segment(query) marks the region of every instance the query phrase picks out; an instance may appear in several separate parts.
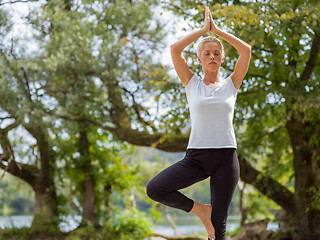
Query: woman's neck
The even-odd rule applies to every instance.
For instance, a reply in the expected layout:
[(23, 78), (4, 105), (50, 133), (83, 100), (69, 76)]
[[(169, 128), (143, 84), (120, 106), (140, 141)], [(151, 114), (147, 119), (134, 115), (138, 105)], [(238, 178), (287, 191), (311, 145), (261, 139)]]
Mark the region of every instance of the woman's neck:
[(216, 72), (205, 72), (204, 79), (203, 77), (203, 82), (206, 84), (214, 84), (219, 82), (219, 71), (214, 71)]

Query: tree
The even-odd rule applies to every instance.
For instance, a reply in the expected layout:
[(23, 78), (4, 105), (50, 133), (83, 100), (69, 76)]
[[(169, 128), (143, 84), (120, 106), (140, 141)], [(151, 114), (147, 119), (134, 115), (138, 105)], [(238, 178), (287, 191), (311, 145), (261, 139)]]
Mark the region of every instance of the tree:
[[(52, 165), (54, 161), (54, 155), (52, 147), (50, 143), (48, 129), (48, 123), (43, 121), (43, 114), (35, 109), (39, 102), (33, 101), (29, 87), (29, 77), (24, 70), (26, 69), (21, 66), (21, 62), (16, 65), (13, 64), (12, 59), (8, 59), (1, 48), (1, 56), (5, 66), (7, 67), (2, 74), (0, 79), (2, 87), (0, 105), (4, 116), (2, 120), (6, 120), (6, 127), (0, 129), (1, 143), (2, 150), (0, 167), (4, 170), (19, 178), (29, 184), (35, 192), (34, 220), (32, 224), (37, 225), (45, 224), (44, 218), (48, 218), (57, 224), (57, 214), (58, 214), (56, 194), (54, 180), (54, 170)], [(33, 156), (30, 164), (17, 161), (17, 160), (8, 136), (8, 132), (21, 125), (27, 133), (25, 136), (30, 137), (30, 135), (36, 140), (36, 144), (29, 146)]]
[[(32, 43), (37, 44), (37, 49), (31, 50), (21, 44), (24, 39), (12, 38), (10, 46), (6, 40), (1, 45), (1, 96), (0, 105), (5, 127), (1, 131), (2, 140), (1, 168), (30, 184), (36, 193), (34, 226), (47, 225), (41, 216), (47, 216), (51, 219), (57, 219), (59, 215), (59, 207), (63, 198), (57, 190), (56, 179), (61, 180), (61, 166), (64, 156), (75, 154), (80, 156), (70, 158), (66, 165), (77, 163), (76, 170), (69, 170), (70, 175), (78, 171), (80, 179), (76, 183), (78, 191), (84, 191), (84, 197), (80, 198), (83, 209), (84, 223), (88, 222), (99, 223), (101, 215), (97, 214), (103, 205), (108, 207), (108, 197), (114, 189), (127, 187), (125, 180), (131, 175), (122, 176), (129, 171), (121, 165), (122, 161), (110, 153), (117, 163), (110, 159), (102, 159), (102, 154), (107, 154), (107, 150), (100, 146), (102, 135), (95, 121), (103, 123), (105, 129), (114, 129), (110, 116), (113, 111), (108, 89), (115, 85), (114, 76), (121, 77), (122, 82), (121, 91), (127, 91), (124, 97), (130, 100), (133, 96), (127, 88), (137, 87), (136, 91), (145, 99), (151, 87), (150, 79), (165, 78), (166, 69), (158, 62), (150, 59), (161, 47), (162, 28), (157, 21), (151, 22), (152, 16), (151, 5), (156, 3), (151, 1), (117, 1), (109, 2), (91, 1), (75, 2), (67, 1), (47, 1), (35, 8), (26, 19), (33, 32)], [(29, 146), (28, 151), (33, 152), (26, 163), (15, 157), (15, 152), (10, 143), (8, 133), (19, 126), (29, 132), (28, 136), (37, 142)], [(73, 142), (75, 147), (60, 155), (62, 138), (69, 138), (69, 147)], [(132, 112), (145, 109), (133, 100)], [(146, 74), (147, 69), (163, 74), (159, 77)], [(99, 172), (101, 166), (105, 166), (108, 170)], [(2, 32), (3, 36), (8, 35), (9, 30)], [(145, 45), (149, 47), (149, 51), (144, 50)], [(99, 161), (100, 166), (93, 166)], [(111, 169), (113, 164), (118, 169)], [(129, 85), (133, 81), (136, 86)], [(97, 183), (98, 178), (103, 185)], [(111, 141), (117, 139), (109, 137)], [(4, 23), (9, 25), (9, 21)]]

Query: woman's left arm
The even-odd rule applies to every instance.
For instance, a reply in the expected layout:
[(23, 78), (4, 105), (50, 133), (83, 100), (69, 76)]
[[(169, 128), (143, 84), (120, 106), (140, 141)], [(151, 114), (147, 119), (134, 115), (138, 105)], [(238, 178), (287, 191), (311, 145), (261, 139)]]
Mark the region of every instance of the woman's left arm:
[(211, 14), (211, 25), (210, 32), (211, 32), (219, 36), (230, 44), (238, 51), (240, 55), (235, 66), (235, 68), (232, 74), (231, 73), (231, 78), (236, 88), (239, 89), (244, 78), (248, 70), (251, 54), (251, 46), (238, 38), (216, 27), (214, 20), (213, 20)]

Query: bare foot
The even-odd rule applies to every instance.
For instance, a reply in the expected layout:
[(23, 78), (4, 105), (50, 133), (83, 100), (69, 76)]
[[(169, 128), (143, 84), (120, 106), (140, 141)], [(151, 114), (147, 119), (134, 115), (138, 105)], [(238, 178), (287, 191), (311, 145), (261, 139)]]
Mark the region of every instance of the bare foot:
[(215, 239), (215, 230), (213, 226), (211, 221), (212, 207), (211, 205), (196, 203), (198, 202), (194, 202), (194, 205), (191, 211), (189, 211), (199, 217), (206, 230), (208, 233), (210, 239)]

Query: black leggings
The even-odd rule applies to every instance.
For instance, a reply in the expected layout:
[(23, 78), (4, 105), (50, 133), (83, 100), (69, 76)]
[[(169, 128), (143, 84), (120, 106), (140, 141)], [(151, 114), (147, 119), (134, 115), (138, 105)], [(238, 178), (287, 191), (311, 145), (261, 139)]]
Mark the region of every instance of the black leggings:
[(184, 158), (180, 161), (167, 168), (154, 177), (147, 185), (147, 195), (152, 199), (165, 205), (183, 210), (189, 213), (193, 206), (193, 201), (178, 191), (177, 190), (185, 188), (195, 183), (203, 180), (210, 176), (211, 201), (212, 209), (212, 214), (211, 218), (215, 231), (216, 240), (225, 240), (226, 236), (226, 224), (229, 208), (239, 177), (239, 166), (236, 149), (232, 148), (224, 148), (220, 149), (188, 149)]

